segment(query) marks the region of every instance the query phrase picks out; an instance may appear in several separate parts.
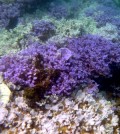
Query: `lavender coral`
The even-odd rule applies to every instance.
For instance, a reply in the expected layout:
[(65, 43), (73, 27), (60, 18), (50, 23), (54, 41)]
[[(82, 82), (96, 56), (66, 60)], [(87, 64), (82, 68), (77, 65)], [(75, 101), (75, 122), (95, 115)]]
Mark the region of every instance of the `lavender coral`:
[[(98, 36), (89, 35), (85, 36), (81, 37), (83, 38), (74, 38), (68, 39), (66, 43), (69, 50), (72, 51), (72, 57), (67, 61), (62, 61), (62, 64), (59, 60), (59, 62), (57, 61), (51, 62), (54, 64), (50, 67), (54, 68), (58, 68), (63, 71), (61, 71), (61, 75), (56, 82), (57, 84), (52, 86), (52, 91), (54, 94), (54, 92), (58, 94), (62, 92), (69, 93), (69, 90), (70, 92), (72, 88), (81, 83), (89, 83), (91, 80), (91, 76), (98, 77), (101, 75), (109, 77), (111, 75), (109, 66), (113, 61), (117, 63), (120, 62), (120, 47), (115, 44), (103, 38)], [(61, 64), (55, 64), (56, 63), (61, 63)]]
[(63, 5), (57, 5), (56, 3), (52, 3), (49, 8), (50, 15), (56, 18), (57, 19), (67, 18), (69, 15), (69, 13), (67, 7), (66, 7)]
[(15, 3), (11, 3), (13, 4), (0, 4), (0, 26), (1, 28), (4, 27), (10, 28), (14, 26), (13, 25), (17, 22), (17, 19), (20, 15), (20, 8), (19, 4)]
[[(39, 83), (39, 87), (49, 88), (48, 87), (50, 83), (50, 81), (49, 80), (54, 73), (54, 69), (52, 72), (52, 69), (46, 70), (48, 69), (44, 68), (43, 59), (42, 51), (41, 53), (39, 52), (43, 50), (42, 49), (39, 45), (39, 44), (36, 43), (35, 46), (23, 51), (22, 51), (16, 55), (12, 55), (11, 57), (8, 56), (4, 56), (1, 60), (0, 62), (2, 62), (0, 69), (0, 71), (4, 72), (4, 77), (6, 80), (7, 81), (11, 81), (12, 83), (26, 87), (36, 87)], [(39, 46), (38, 47), (36, 46), (37, 44)]]
[(55, 34), (55, 29), (56, 29), (53, 23), (48, 21), (40, 20), (42, 21), (37, 20), (33, 22), (32, 33), (33, 35), (38, 37), (40, 40), (45, 41), (46, 40)]
[(110, 77), (111, 75), (110, 69), (109, 65), (113, 63), (114, 61), (117, 65), (120, 61), (120, 50), (119, 46), (101, 37), (97, 36), (89, 35), (87, 35), (80, 38), (74, 38), (68, 39), (65, 43), (67, 46), (63, 48), (57, 48), (56, 44), (41, 45), (38, 43), (33, 43), (33, 46), (31, 46), (27, 49), (22, 51), (16, 56), (17, 55), (10, 57), (3, 57), (0, 61), (2, 65), (1, 67), (0, 65), (0, 71), (4, 72), (4, 78), (9, 81), (11, 81), (16, 84), (21, 84), (22, 86), (33, 87), (33, 88), (40, 87), (48, 89), (46, 93), (59, 94), (69, 94), (72, 89), (78, 85), (84, 83), (89, 83), (92, 81), (92, 77), (99, 77), (99, 75)]
[(95, 9), (90, 9), (86, 10), (86, 15), (89, 16), (93, 17), (98, 23), (98, 27), (100, 27), (106, 25), (106, 23), (113, 23), (111, 24), (118, 26), (116, 27), (120, 27), (120, 19), (119, 21), (120, 9), (119, 8), (113, 5), (111, 6), (105, 6), (101, 5), (99, 6)]

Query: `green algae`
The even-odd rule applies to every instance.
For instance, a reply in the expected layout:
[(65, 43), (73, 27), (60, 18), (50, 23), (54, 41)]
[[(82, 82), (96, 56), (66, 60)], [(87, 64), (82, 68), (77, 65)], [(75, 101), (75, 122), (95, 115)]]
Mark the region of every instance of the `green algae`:
[(11, 53), (15, 53), (19, 51), (20, 49), (19, 45), (18, 44), (21, 39), (23, 39), (26, 34), (30, 32), (31, 28), (31, 24), (29, 22), (28, 25), (24, 26), (25, 25), (19, 25), (13, 29), (9, 30), (9, 31), (5, 29), (2, 29), (0, 32), (0, 55), (8, 54)]

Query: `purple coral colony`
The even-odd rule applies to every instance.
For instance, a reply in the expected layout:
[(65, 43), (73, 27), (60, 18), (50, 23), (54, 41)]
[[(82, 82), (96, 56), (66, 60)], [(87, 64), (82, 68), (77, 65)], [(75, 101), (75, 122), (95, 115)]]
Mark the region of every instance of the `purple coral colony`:
[(0, 134), (120, 134), (120, 0), (85, 0), (87, 1), (81, 0), (0, 0)]

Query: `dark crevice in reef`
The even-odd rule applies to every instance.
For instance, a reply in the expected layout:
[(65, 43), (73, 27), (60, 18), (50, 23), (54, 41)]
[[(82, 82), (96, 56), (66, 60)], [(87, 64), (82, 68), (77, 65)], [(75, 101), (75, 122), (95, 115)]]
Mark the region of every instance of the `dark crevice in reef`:
[(99, 89), (101, 90), (105, 90), (109, 93), (113, 93), (111, 94), (114, 96), (120, 97), (120, 63), (117, 63), (113, 62), (113, 63), (109, 65), (111, 73), (111, 77), (100, 76), (97, 78), (93, 78), (95, 81), (96, 82), (99, 84)]
[(11, 18), (7, 27), (6, 28), (7, 30), (12, 29), (16, 27), (18, 22), (18, 18), (16, 16), (15, 18)]

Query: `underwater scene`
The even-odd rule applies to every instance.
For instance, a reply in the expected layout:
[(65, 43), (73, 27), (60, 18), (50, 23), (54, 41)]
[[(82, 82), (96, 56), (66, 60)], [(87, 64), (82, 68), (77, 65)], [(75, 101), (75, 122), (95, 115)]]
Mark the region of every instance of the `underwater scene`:
[(0, 0), (0, 134), (120, 134), (120, 0)]

